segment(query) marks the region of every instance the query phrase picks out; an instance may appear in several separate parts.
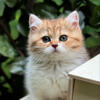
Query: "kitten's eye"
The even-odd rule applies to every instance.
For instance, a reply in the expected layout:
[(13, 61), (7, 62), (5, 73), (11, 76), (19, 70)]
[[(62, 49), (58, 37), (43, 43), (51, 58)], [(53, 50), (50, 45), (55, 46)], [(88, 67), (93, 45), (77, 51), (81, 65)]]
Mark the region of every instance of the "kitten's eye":
[(61, 41), (66, 41), (68, 39), (67, 36), (68, 35), (61, 35), (59, 39)]
[(43, 36), (42, 39), (43, 42), (46, 43), (51, 41), (50, 37), (48, 36)]

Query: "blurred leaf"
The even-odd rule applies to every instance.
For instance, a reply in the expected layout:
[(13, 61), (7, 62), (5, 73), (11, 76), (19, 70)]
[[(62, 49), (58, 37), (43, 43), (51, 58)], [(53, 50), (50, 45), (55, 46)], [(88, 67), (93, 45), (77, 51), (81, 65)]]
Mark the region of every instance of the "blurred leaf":
[(63, 3), (63, 0), (51, 0), (54, 2), (59, 6)]
[(82, 2), (79, 7), (81, 8), (82, 7), (86, 6), (86, 5), (85, 1), (84, 3)]
[(94, 28), (90, 26), (87, 25), (84, 29), (84, 31), (83, 29), (84, 33), (88, 33), (95, 32), (93, 33), (97, 32), (100, 32), (100, 28)]
[(6, 61), (2, 62), (1, 67), (5, 74), (8, 78), (11, 78), (10, 69), (11, 68), (7, 65), (10, 63), (14, 60), (14, 57), (10, 58), (9, 57)]
[(87, 38), (85, 42), (87, 47), (90, 48), (97, 46), (99, 46), (100, 44), (100, 37), (98, 38), (91, 37)]
[(2, 16), (5, 8), (5, 5), (3, 0), (0, 0), (0, 16)]
[(4, 0), (8, 7), (14, 7), (17, 2), (17, 0)]
[(40, 11), (44, 14), (46, 18), (50, 18), (51, 19), (55, 18), (55, 16), (49, 12), (43, 9)]
[(0, 35), (0, 54), (2, 54), (2, 55), (7, 57), (11, 57), (15, 56), (15, 52), (13, 48), (9, 42), (6, 36), (2, 35), (1, 37)]
[(45, 1), (43, 0), (36, 0), (37, 3), (43, 3)]
[(59, 10), (60, 13), (63, 13), (64, 9), (64, 7), (61, 7)]
[(73, 11), (75, 9), (80, 9), (82, 7), (86, 6), (87, 4), (86, 0), (69, 0), (72, 6)]
[(11, 33), (11, 37), (15, 40), (19, 37), (19, 32), (18, 34), (17, 26), (19, 19), (21, 15), (21, 11), (19, 10), (17, 10), (15, 15), (15, 19), (11, 21), (10, 20), (10, 24), (9, 22), (11, 32), (9, 33)]
[(6, 84), (3, 84), (3, 87), (7, 88), (7, 91), (10, 93), (12, 93), (12, 89), (10, 85), (8, 83), (4, 83)]
[(100, 0), (89, 0), (90, 2), (97, 6), (100, 6)]
[(10, 72), (14, 74), (22, 75), (24, 72), (24, 68), (26, 64), (26, 58), (22, 57), (18, 57), (20, 58), (16, 58), (14, 62), (10, 65), (11, 69)]
[(98, 24), (100, 28), (100, 6), (95, 7), (92, 11), (92, 16), (91, 16), (89, 21), (92, 26), (98, 26)]
[(0, 83), (4, 82), (5, 80), (6, 79), (2, 76), (0, 76)]
[[(47, 4), (37, 3), (39, 4), (34, 5), (33, 11), (34, 13), (42, 18), (52, 18), (50, 17), (56, 18), (57, 16), (57, 9), (54, 7)], [(37, 9), (38, 9), (38, 10), (37, 11)]]
[(100, 32), (100, 28), (96, 29), (98, 28), (94, 28), (87, 25), (83, 30), (83, 31), (84, 34), (88, 34), (94, 37), (99, 37), (98, 32)]
[(59, 15), (59, 17), (66, 17), (72, 12), (70, 10), (66, 10), (65, 12)]
[(21, 15), (21, 10), (17, 10), (15, 16), (16, 21), (19, 21), (19, 19)]
[(15, 40), (18, 38), (19, 34), (17, 28), (17, 21), (16, 20), (12, 20), (11, 22), (10, 20), (10, 24), (9, 22), (11, 32), (10, 33), (12, 38)]

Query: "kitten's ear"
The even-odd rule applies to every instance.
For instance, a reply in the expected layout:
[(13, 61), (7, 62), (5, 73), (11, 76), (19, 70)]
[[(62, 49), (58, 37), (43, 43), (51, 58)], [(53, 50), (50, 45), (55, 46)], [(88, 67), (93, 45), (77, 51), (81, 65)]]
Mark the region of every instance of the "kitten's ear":
[(42, 23), (41, 19), (39, 19), (36, 15), (32, 14), (30, 14), (29, 19), (29, 27), (33, 29), (36, 29), (38, 26), (39, 25)]
[(68, 23), (72, 25), (72, 27), (76, 28), (79, 27), (79, 16), (77, 11), (74, 11), (68, 15), (66, 19)]

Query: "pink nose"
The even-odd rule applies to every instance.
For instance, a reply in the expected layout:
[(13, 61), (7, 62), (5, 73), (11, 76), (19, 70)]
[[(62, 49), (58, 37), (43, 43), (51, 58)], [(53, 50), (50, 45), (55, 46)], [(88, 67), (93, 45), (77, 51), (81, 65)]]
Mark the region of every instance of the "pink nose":
[(56, 49), (58, 45), (54, 44), (56, 45), (52, 45), (52, 47), (54, 47)]

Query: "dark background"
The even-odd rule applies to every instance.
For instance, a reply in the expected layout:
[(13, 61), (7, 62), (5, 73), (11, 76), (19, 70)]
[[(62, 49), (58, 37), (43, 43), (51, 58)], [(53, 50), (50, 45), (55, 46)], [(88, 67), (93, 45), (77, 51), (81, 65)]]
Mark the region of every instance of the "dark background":
[(23, 79), (24, 69), (25, 64), (27, 55), (26, 51), (27, 37), (29, 29), (28, 22), (29, 14), (32, 13), (36, 14), (37, 15), (41, 18), (56, 18), (60, 16), (67, 16), (71, 11), (76, 10), (78, 11), (80, 18), (80, 25), (83, 31), (83, 34), (85, 38), (85, 42), (86, 46), (88, 49), (91, 56), (92, 57), (99, 53), (100, 51), (100, 0), (0, 0), (0, 100), (17, 100), (22, 97), (26, 94), (24, 87), (24, 83)]

